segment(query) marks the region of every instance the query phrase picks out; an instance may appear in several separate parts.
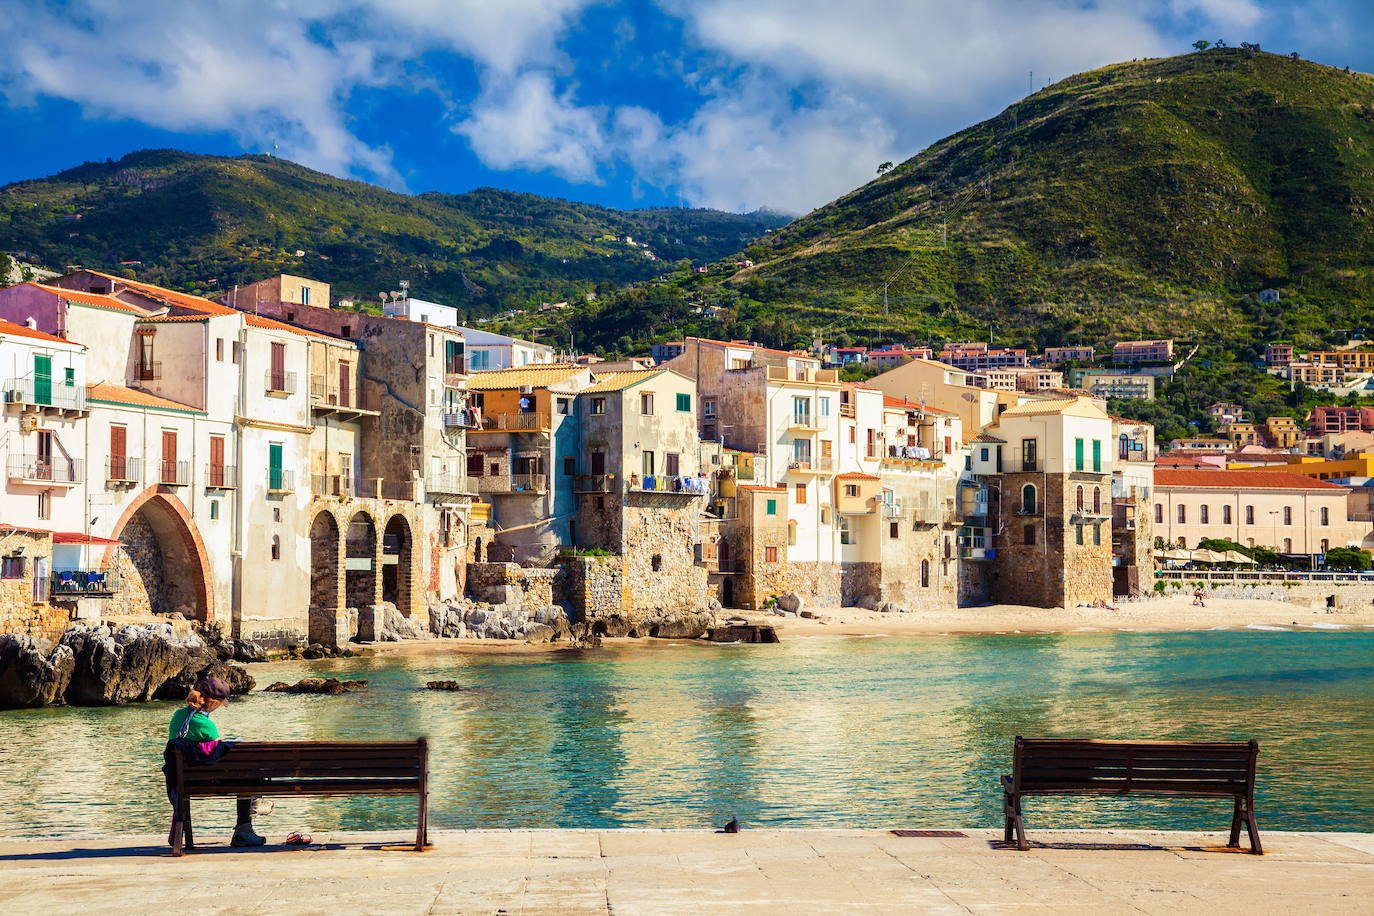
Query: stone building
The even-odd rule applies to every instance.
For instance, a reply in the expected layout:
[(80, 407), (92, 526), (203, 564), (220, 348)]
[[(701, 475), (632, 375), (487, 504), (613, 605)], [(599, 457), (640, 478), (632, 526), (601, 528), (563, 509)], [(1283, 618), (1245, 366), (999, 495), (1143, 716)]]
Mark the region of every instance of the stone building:
[(1153, 428), (1150, 424), (1113, 417), (1113, 428), (1116, 434), (1117, 460), (1112, 475), (1112, 511), (1113, 591), (1115, 595), (1139, 595), (1151, 588), (1154, 570), (1153, 555), (1154, 526), (1153, 511), (1153, 479), (1156, 454)]
[(1080, 397), (1030, 402), (1006, 409), (986, 432), (1006, 443), (999, 473), (996, 461), (973, 455), (970, 466), (976, 474), (993, 480), (994, 556), (990, 571), (990, 591), (994, 602), (1050, 607), (1067, 607), (1109, 600), (1112, 594), (1112, 513), (1111, 488), (1115, 457), (1111, 419), (1092, 398)]

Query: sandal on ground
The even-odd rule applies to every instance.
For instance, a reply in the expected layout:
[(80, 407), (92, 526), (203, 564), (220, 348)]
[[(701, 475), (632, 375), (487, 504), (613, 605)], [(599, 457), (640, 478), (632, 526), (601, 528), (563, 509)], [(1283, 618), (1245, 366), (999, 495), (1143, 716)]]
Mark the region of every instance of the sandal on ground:
[(289, 835), (284, 841), (284, 845), (297, 846), (301, 846), (310, 845), (313, 841), (312, 837), (308, 834), (296, 832)]

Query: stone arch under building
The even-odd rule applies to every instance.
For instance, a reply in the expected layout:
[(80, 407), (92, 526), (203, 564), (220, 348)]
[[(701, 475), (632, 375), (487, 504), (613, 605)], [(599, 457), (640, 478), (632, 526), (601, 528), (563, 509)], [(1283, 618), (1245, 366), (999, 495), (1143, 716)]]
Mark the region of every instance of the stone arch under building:
[(417, 578), (414, 574), (413, 564), (414, 550), (412, 530), (410, 523), (403, 515), (397, 514), (389, 518), (383, 533), (381, 579), (382, 601), (393, 603), (405, 616), (411, 616), (415, 609), (414, 590)]
[(348, 636), (338, 632), (338, 623), (344, 600), (344, 578), (341, 557), (341, 534), (338, 522), (329, 510), (320, 510), (313, 519), (310, 530), (310, 556), (311, 592), (308, 629), (309, 642), (330, 646), (341, 644)]
[(181, 613), (189, 619), (208, 621), (214, 619), (214, 597), (207, 551), (186, 506), (173, 496), (153, 486), (132, 501), (115, 524), (112, 537), (122, 543), (107, 550), (101, 566), (117, 569), (123, 583), (117, 605), (126, 613)]
[(346, 606), (356, 608), (368, 607), (379, 602), (377, 569), (379, 558), (377, 528), (372, 516), (364, 511), (358, 511), (349, 520), (344, 538), (345, 554), (344, 590)]

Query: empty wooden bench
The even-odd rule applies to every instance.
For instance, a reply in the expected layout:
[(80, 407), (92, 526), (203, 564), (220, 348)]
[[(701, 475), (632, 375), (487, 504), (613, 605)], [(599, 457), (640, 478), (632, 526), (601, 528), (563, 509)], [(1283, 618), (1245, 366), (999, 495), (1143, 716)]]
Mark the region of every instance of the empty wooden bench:
[(238, 742), (215, 764), (188, 765), (181, 753), (176, 751), (174, 780), (178, 804), (174, 811), (171, 836), (173, 855), (183, 855), (183, 848), (194, 848), (190, 803), (193, 798), (216, 797), (380, 795), (415, 795), (418, 799), (416, 850), (421, 851), (427, 843), (427, 807), (428, 793), (427, 742), (424, 738), (409, 742)]
[(1028, 849), (1022, 818), (1021, 798), (1034, 795), (1132, 795), (1222, 797), (1234, 800), (1229, 846), (1238, 849), (1242, 822), (1247, 832), (1252, 854), (1263, 854), (1254, 809), (1254, 789), (1258, 742), (1148, 742), (1015, 738), (1012, 775), (1002, 777), (1005, 822), (1004, 842), (1015, 840), (1020, 851)]

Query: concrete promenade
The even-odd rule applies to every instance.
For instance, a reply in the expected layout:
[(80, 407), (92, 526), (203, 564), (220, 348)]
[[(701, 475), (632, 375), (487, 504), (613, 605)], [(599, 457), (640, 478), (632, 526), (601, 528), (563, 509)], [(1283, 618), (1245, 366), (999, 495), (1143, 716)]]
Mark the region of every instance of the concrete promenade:
[(718, 912), (833, 913), (854, 911), (936, 913), (1237, 913), (1369, 913), (1374, 904), (1374, 834), (1264, 833), (1265, 857), (1219, 850), (1219, 834), (1137, 831), (1049, 831), (1032, 829), (1033, 850), (1025, 853), (997, 848), (998, 832), (971, 829), (956, 837), (900, 837), (876, 830), (746, 830), (736, 836), (684, 831), (606, 830), (437, 831), (433, 849), (422, 854), (402, 849), (403, 833), (320, 833), (315, 847), (230, 850), (222, 837), (183, 859), (170, 858), (156, 836), (78, 840), (0, 840), (0, 913), (227, 913), (240, 914), (593, 913), (638, 914)]

